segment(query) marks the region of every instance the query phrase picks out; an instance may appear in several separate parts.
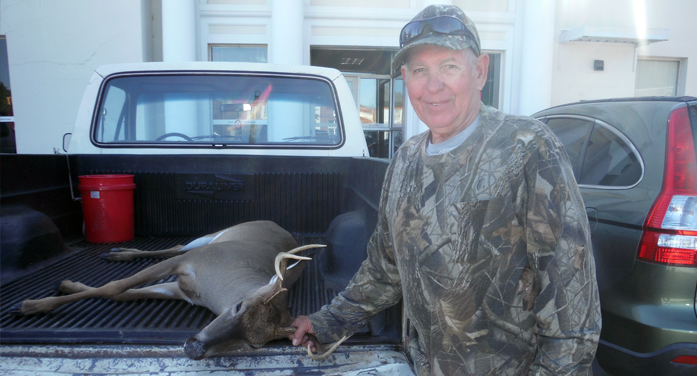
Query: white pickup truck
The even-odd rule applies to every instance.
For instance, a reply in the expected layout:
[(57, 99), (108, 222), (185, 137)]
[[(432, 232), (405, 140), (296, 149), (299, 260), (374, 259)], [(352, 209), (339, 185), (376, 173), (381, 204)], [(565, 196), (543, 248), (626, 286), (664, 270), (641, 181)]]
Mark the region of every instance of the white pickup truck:
[[(365, 257), (365, 248), (376, 222), (378, 204), (387, 161), (365, 157), (368, 153), (357, 109), (343, 75), (336, 70), (316, 67), (225, 63), (148, 63), (106, 66), (96, 70), (87, 87), (65, 155), (0, 155), (1, 225), (0, 375), (113, 374), (127, 375), (260, 374), (287, 375), (295, 374), (400, 375), (414, 374), (404, 351), (402, 304), (382, 312), (327, 359), (317, 363), (287, 340), (272, 341), (263, 348), (202, 360), (187, 359), (182, 345), (215, 317), (208, 309), (173, 300), (150, 300), (123, 302), (95, 298), (69, 304), (49, 313), (25, 316), (12, 313), (12, 307), (24, 300), (58, 295), (55, 285), (66, 278), (95, 286), (133, 274), (158, 261), (110, 262), (98, 257), (115, 246), (153, 250), (167, 248), (239, 223), (255, 220), (272, 220), (290, 232), (300, 244), (324, 243), (327, 250), (318, 253), (290, 292), (288, 302), (293, 316), (315, 312), (344, 288)], [(74, 199), (79, 175), (134, 174), (134, 240), (116, 244), (93, 244), (84, 240), (82, 205)]]

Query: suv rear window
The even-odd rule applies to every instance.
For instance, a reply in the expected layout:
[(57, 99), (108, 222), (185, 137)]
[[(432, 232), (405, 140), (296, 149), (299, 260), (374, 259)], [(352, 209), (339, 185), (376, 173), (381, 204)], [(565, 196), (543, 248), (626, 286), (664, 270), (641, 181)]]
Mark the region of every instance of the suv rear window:
[(584, 148), (589, 134), (595, 122), (586, 119), (574, 118), (568, 118), (555, 118), (549, 119), (547, 123), (564, 145), (572, 166), (577, 166), (580, 158), (583, 154)]
[(579, 184), (607, 186), (630, 186), (638, 182), (641, 177), (642, 170), (638, 158), (625, 141), (620, 138), (608, 128), (597, 124), (591, 134), (581, 168)]
[(643, 173), (642, 163), (638, 153), (625, 136), (608, 124), (601, 121), (589, 118), (575, 116), (571, 117), (555, 117), (547, 119), (547, 124), (557, 135), (565, 147), (573, 168), (578, 184), (621, 188), (633, 186), (640, 181)]
[(334, 147), (342, 142), (340, 119), (331, 82), (314, 77), (218, 74), (190, 74), (128, 75), (109, 78), (103, 86), (99, 105), (93, 126), (92, 140), (99, 146), (207, 147), (231, 146), (236, 147), (291, 147), (295, 145), (307, 147)]

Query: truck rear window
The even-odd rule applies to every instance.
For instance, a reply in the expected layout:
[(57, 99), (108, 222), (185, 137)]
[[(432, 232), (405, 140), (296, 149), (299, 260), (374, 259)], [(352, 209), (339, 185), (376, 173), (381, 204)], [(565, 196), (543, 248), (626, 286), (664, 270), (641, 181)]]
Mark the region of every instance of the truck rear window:
[(98, 107), (94, 117), (92, 139), (97, 146), (147, 147), (334, 147), (342, 142), (342, 136), (339, 111), (331, 82), (312, 76), (245, 75), (206, 73), (171, 74), (125, 75), (108, 78), (102, 88)]

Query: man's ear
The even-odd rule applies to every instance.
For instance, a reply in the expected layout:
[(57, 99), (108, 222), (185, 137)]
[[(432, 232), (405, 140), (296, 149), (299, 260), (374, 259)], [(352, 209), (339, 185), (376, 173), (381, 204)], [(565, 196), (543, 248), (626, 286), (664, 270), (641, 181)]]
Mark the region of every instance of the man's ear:
[(477, 83), (477, 88), (480, 92), (482, 90), (486, 83), (488, 73), (489, 61), (489, 57), (487, 53), (482, 53), (477, 59), (476, 70), (476, 74), (475, 78)]

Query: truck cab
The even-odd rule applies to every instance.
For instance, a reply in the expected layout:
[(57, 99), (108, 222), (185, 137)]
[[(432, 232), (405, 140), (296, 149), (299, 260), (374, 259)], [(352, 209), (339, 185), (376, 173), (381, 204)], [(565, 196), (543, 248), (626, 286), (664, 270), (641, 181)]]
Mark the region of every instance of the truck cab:
[(290, 66), (263, 64), (193, 62), (189, 63), (145, 63), (102, 66), (95, 71), (84, 94), (68, 149), (69, 154), (172, 154), (245, 155), (363, 156), (368, 154), (359, 118), (348, 86), (342, 74), (334, 69), (307, 66)]

